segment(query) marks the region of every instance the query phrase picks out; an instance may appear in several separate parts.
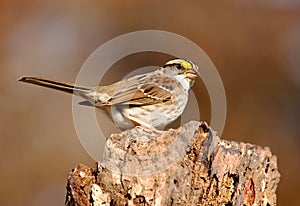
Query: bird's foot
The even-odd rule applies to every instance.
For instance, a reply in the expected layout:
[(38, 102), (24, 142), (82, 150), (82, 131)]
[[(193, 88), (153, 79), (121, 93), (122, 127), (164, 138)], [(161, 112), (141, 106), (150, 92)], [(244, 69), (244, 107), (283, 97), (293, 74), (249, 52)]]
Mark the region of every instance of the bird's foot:
[(145, 132), (149, 133), (153, 133), (157, 135), (161, 135), (164, 131), (156, 129), (155, 127), (148, 125), (146, 126), (137, 126), (137, 128), (139, 128)]

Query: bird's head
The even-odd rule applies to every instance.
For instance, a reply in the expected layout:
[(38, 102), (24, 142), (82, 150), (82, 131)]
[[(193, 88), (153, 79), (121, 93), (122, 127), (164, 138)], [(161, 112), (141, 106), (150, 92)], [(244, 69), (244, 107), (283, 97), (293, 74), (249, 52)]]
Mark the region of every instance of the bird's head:
[(186, 80), (189, 82), (190, 86), (191, 87), (194, 83), (196, 79), (200, 77), (200, 73), (197, 65), (192, 62), (188, 60), (182, 59), (175, 59), (168, 61), (162, 68), (168, 73), (175, 75), (177, 79), (178, 78), (181, 79)]

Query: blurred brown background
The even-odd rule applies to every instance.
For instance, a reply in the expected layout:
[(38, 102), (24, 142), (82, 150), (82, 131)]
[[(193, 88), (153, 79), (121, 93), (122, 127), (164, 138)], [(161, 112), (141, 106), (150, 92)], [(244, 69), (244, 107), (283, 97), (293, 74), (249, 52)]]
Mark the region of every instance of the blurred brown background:
[[(20, 76), (27, 75), (44, 76), (71, 82), (75, 80), (78, 71), (91, 52), (107, 41), (119, 35), (137, 30), (152, 29), (170, 31), (186, 37), (198, 44), (210, 57), (216, 66), (222, 78), (226, 92), (228, 108), (227, 119), (222, 138), (247, 142), (270, 147), (273, 154), (277, 155), (282, 178), (278, 190), (278, 205), (295, 205), (299, 203), (300, 137), (299, 131), (300, 114), (300, 0), (254, 0), (241, 0), (212, 3), (207, 1), (128, 1), (85, 1), (81, 0), (59, 1), (43, 1), (31, 0), (25, 1), (3, 0), (0, 6), (1, 20), (0, 93), (1, 97), (0, 150), (1, 157), (0, 172), (0, 193), (1, 205), (64, 205), (65, 185), (68, 172), (79, 162), (93, 167), (94, 162), (87, 154), (81, 145), (76, 135), (72, 117), (71, 96), (16, 82)], [(107, 75), (108, 83), (120, 79), (123, 75), (118, 68), (132, 69), (141, 66), (162, 64), (168, 59), (165, 55), (150, 53), (131, 56), (115, 65), (114, 76)], [(201, 120), (210, 121), (210, 105), (208, 96), (202, 82), (198, 82), (194, 89), (200, 102)]]

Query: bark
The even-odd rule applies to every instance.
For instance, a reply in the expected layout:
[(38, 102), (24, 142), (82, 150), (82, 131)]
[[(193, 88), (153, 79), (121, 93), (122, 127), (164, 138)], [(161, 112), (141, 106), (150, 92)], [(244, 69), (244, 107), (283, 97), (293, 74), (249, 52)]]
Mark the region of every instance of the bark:
[(105, 205), (228, 205), (276, 205), (276, 189), (279, 182), (280, 175), (277, 168), (277, 161), (276, 156), (272, 155), (268, 147), (263, 148), (255, 145), (238, 142), (223, 140), (205, 123), (192, 121), (177, 129), (171, 129), (160, 134), (155, 134), (138, 127), (128, 131), (112, 135), (107, 139), (104, 160), (98, 163), (92, 168), (80, 164), (68, 175), (66, 205), (70, 206), (79, 205), (91, 205), (96, 206)]

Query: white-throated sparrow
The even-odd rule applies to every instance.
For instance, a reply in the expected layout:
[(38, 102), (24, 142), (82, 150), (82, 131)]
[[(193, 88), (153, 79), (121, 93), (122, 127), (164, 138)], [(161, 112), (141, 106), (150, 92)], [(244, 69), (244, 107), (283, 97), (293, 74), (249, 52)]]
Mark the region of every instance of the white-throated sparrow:
[(198, 68), (195, 64), (188, 60), (180, 59), (175, 59), (167, 62), (164, 66), (157, 69), (156, 71), (134, 76), (106, 86), (91, 87), (81, 86), (39, 77), (21, 77), (19, 81), (25, 82), (55, 89), (81, 96), (97, 107), (105, 110), (113, 119), (118, 127), (122, 129), (127, 129), (137, 125), (151, 129), (164, 126), (175, 120), (181, 115), (185, 108), (188, 100), (188, 92), (196, 80), (200, 75)]

